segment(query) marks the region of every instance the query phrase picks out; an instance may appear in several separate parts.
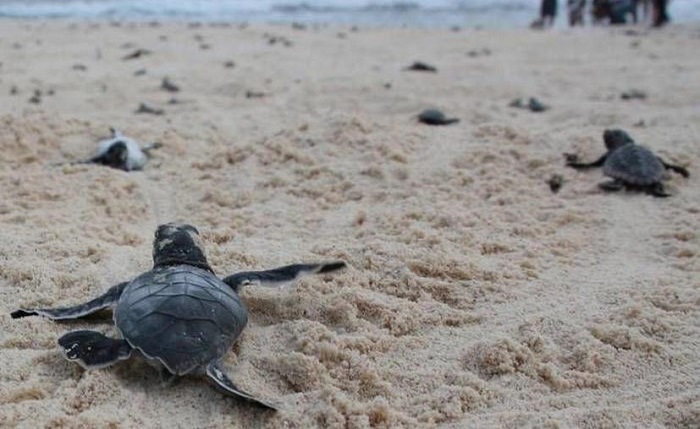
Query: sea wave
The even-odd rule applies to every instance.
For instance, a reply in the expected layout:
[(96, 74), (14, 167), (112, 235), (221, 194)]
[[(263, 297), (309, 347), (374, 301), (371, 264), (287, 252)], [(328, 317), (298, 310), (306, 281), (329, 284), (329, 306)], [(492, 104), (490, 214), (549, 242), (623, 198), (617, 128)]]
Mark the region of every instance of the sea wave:
[(99, 18), (122, 17), (189, 17), (198, 18), (213, 17), (234, 18), (242, 15), (272, 12), (292, 14), (309, 13), (397, 12), (395, 13), (422, 11), (430, 12), (443, 11), (481, 11), (492, 10), (533, 9), (534, 0), (506, 1), (491, 0), (431, 1), (384, 1), (350, 0), (340, 1), (334, 0), (291, 2), (262, 0), (255, 1), (245, 0), (181, 0), (165, 2), (161, 0), (45, 0), (21, 1), (0, 1), (0, 16), (15, 17), (68, 17)]
[(314, 3), (305, 2), (272, 4), (271, 10), (291, 13), (308, 12), (356, 12), (360, 11), (367, 12), (412, 12), (421, 10), (427, 12), (447, 12), (451, 11), (466, 12), (506, 11), (519, 10), (533, 10), (536, 4), (531, 1), (489, 1), (471, 0), (473, 1), (431, 2), (420, 3), (411, 1), (381, 2), (364, 2), (353, 4), (346, 2), (342, 4)]
[[(107, 19), (114, 20), (176, 20), (327, 23), (345, 23), (375, 25), (400, 25), (437, 27), (460, 26), (513, 27), (526, 25), (537, 15), (540, 0), (355, 0), (309, 0), (303, 1), (281, 0), (47, 0), (0, 0), (0, 17), (29, 18)], [(671, 18), (679, 22), (700, 21), (700, 0), (675, 0), (670, 3)]]

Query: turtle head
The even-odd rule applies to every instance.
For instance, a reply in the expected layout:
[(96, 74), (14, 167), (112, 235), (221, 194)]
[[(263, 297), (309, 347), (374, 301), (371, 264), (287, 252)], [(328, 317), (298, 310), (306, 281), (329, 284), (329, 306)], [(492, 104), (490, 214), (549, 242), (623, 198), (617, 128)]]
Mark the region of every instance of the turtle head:
[(204, 248), (200, 240), (198, 231), (195, 227), (188, 224), (180, 223), (169, 223), (161, 225), (156, 229), (153, 247), (153, 251), (154, 267), (158, 267), (176, 265), (189, 265), (204, 269), (213, 272), (207, 261)]
[(625, 145), (634, 143), (634, 140), (630, 137), (628, 133), (623, 130), (619, 129), (608, 129), (604, 131), (603, 138), (607, 149), (611, 152)]

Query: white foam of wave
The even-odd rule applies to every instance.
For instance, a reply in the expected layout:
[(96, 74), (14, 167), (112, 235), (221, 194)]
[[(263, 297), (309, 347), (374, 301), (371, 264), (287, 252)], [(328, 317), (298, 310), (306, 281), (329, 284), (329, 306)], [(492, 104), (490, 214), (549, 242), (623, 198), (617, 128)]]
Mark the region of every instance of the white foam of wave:
[(151, 0), (111, 0), (13, 1), (0, 1), (0, 16), (17, 17), (75, 17), (79, 18), (132, 17), (150, 17), (235, 18), (241, 15), (256, 13), (260, 14), (271, 11), (295, 13), (300, 12), (342, 12), (375, 11), (379, 10), (397, 12), (421, 9), (427, 11), (446, 10), (473, 10), (523, 8), (534, 8), (537, 0), (420, 0), (398, 1), (363, 0), (311, 0), (307, 1), (267, 0), (177, 0), (173, 1)]

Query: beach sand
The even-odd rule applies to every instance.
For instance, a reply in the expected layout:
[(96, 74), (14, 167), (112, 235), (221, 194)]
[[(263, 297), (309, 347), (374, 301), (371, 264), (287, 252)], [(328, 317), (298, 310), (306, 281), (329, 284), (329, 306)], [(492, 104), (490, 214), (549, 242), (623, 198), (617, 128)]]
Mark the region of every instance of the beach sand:
[[(365, 428), (369, 427), (522, 428), (700, 427), (700, 86), (699, 27), (592, 29), (559, 32), (320, 28), (252, 25), (131, 24), (1, 21), (0, 36), (0, 427)], [(68, 330), (88, 328), (115, 335), (109, 319), (56, 323), (41, 318), (11, 319), (8, 313), (21, 306), (68, 306), (88, 299), (151, 268), (151, 242), (156, 225), (175, 220), (190, 222), (200, 229), (213, 268), (220, 275), (305, 261), (345, 260), (350, 268), (337, 275), (307, 278), (281, 290), (249, 287), (241, 294), (250, 311), (249, 326), (223, 361), (232, 379), (242, 388), (283, 408), (275, 415), (220, 394), (198, 376), (184, 377), (169, 387), (162, 384), (158, 372), (141, 359), (131, 359), (107, 369), (87, 371), (61, 357), (55, 340)], [(690, 179), (671, 174), (667, 187), (675, 196), (663, 200), (639, 193), (603, 194), (596, 186), (603, 178), (600, 170), (580, 172), (564, 167), (563, 152), (576, 152), (588, 160), (603, 154), (602, 131), (620, 127), (666, 159), (689, 167)], [(92, 165), (53, 165), (89, 157), (112, 125), (140, 141), (164, 144), (143, 171), (129, 173)], [(462, 119), (458, 124), (434, 128), (417, 123), (414, 116), (430, 106)], [(513, 98), (534, 96), (552, 108), (542, 114), (508, 107)], [(437, 66), (437, 74), (402, 70), (417, 59)], [(134, 114), (141, 101), (166, 111), (163, 115)], [(545, 181), (555, 174), (563, 176), (563, 188), (554, 195)], [(646, 91), (646, 99), (621, 100), (620, 93), (633, 89)], [(167, 75), (182, 91), (170, 94), (159, 87)], [(130, 61), (121, 59), (138, 48), (151, 53)]]

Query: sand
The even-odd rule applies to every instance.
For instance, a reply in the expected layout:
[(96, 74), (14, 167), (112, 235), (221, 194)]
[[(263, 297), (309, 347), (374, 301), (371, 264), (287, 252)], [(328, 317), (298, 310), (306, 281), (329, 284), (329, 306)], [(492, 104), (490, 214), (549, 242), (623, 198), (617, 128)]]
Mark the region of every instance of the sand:
[[(700, 427), (700, 136), (699, 26), (675, 26), (658, 31), (602, 28), (560, 32), (318, 28), (252, 25), (127, 24), (1, 21), (0, 42), (0, 427), (365, 428), (369, 427), (520, 428)], [(58, 324), (42, 318), (10, 319), (9, 312), (20, 306), (65, 306), (80, 302), (151, 268), (151, 242), (155, 226), (177, 219), (199, 227), (212, 265), (219, 275), (298, 262), (341, 259), (351, 266), (341, 274), (306, 278), (281, 290), (247, 287), (242, 295), (250, 311), (250, 324), (224, 362), (231, 377), (243, 388), (282, 407), (270, 414), (220, 394), (198, 376), (186, 377), (167, 387), (149, 364), (136, 358), (102, 370), (86, 371), (61, 357), (55, 340), (67, 330), (87, 328), (115, 334), (107, 318)], [(602, 131), (618, 126), (668, 160), (689, 167), (689, 180), (672, 174), (666, 188), (675, 195), (664, 200), (637, 193), (604, 194), (597, 189), (601, 170), (578, 172), (564, 167), (562, 153), (571, 151), (593, 160), (603, 152)], [(111, 125), (140, 141), (163, 143), (143, 172), (129, 173), (92, 165), (54, 166), (90, 156)], [(432, 106), (462, 121), (442, 128), (417, 124), (414, 115)], [(552, 109), (537, 114), (507, 106), (513, 98), (535, 96)], [(416, 59), (438, 67), (437, 74), (402, 71)], [(165, 111), (163, 115), (134, 114), (142, 101)], [(554, 195), (546, 182), (554, 173), (564, 176), (563, 188)], [(631, 89), (646, 91), (646, 99), (622, 100), (620, 94)], [(159, 87), (167, 75), (182, 91), (170, 94)], [(121, 59), (138, 48), (151, 53), (130, 61)]]

